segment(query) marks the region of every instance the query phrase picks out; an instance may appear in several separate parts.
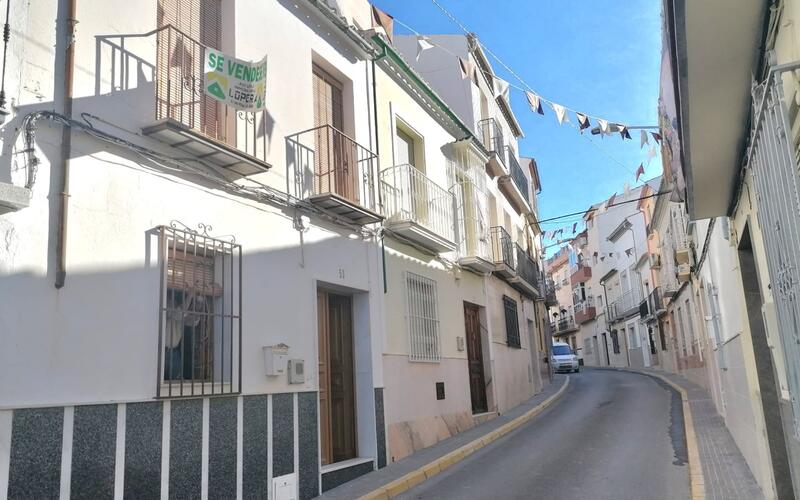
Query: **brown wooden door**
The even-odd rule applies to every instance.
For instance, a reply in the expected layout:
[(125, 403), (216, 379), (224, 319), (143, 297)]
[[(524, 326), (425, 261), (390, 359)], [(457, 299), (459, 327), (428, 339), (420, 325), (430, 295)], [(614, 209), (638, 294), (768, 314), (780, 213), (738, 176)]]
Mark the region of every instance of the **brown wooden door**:
[(319, 380), (321, 452), (323, 465), (356, 457), (356, 442), (353, 345), (352, 322), (352, 301), (350, 297), (319, 291), (318, 295), (319, 313)]
[(465, 303), (464, 309), (469, 378), (472, 408), (473, 413), (479, 413), (488, 411), (485, 383), (480, 328), (479, 311), (478, 307), (470, 304)]
[(316, 194), (334, 193), (353, 201), (357, 201), (357, 192), (355, 183), (356, 173), (357, 152), (353, 143), (343, 134), (343, 87), (341, 83), (319, 67), (313, 66), (313, 102), (315, 127), (322, 127), (316, 131), (315, 156), (315, 164)]

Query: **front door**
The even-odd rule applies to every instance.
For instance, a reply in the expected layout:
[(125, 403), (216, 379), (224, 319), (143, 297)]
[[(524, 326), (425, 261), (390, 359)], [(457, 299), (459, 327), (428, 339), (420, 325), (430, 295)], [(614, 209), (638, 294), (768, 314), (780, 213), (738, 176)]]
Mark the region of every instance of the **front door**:
[(320, 425), (321, 456), (323, 465), (338, 462), (356, 457), (355, 398), (354, 391), (352, 312), (352, 302), (351, 297), (322, 291), (318, 291), (319, 377)]
[(468, 362), (468, 367), (472, 409), (473, 413), (480, 413), (488, 411), (486, 393), (480, 328), (479, 311), (478, 307), (470, 304), (465, 303), (464, 308)]

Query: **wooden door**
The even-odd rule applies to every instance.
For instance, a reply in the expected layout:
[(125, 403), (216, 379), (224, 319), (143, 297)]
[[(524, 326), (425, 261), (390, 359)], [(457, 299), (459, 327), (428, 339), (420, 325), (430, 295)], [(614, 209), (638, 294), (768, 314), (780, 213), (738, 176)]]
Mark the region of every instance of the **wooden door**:
[(354, 386), (352, 316), (352, 302), (351, 297), (318, 291), (319, 325), (319, 380), (321, 453), (323, 465), (356, 457), (355, 395)]
[(468, 363), (469, 379), (472, 407), (473, 413), (480, 413), (488, 411), (486, 393), (480, 328), (479, 311), (478, 307), (470, 304), (464, 303), (464, 309)]
[(355, 144), (343, 134), (343, 87), (341, 83), (316, 65), (313, 68), (313, 94), (314, 124), (317, 129), (315, 140), (315, 194), (333, 193), (353, 201), (357, 201), (356, 179), (357, 153)]

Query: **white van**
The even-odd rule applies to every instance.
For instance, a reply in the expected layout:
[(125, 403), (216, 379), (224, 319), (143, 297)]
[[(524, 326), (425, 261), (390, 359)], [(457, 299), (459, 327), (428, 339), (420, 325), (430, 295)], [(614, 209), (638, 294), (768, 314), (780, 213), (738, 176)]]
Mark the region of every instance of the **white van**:
[(580, 367), (578, 357), (572, 350), (571, 346), (569, 344), (562, 342), (553, 342), (552, 349), (552, 355), (551, 359), (553, 370), (556, 372), (580, 372)]

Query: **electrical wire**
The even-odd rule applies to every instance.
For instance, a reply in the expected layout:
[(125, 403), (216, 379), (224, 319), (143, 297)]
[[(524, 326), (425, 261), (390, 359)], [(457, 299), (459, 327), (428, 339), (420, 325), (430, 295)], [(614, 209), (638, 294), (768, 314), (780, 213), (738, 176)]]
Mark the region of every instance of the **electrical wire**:
[[(571, 213), (540, 220), (539, 223), (545, 223), (581, 214), (585, 214), (599, 210), (601, 207), (590, 207), (589, 209), (578, 212)], [(647, 199), (672, 193), (672, 191), (663, 191), (665, 192), (660, 192), (650, 195), (633, 199), (607, 205), (607, 208), (618, 206)]]

